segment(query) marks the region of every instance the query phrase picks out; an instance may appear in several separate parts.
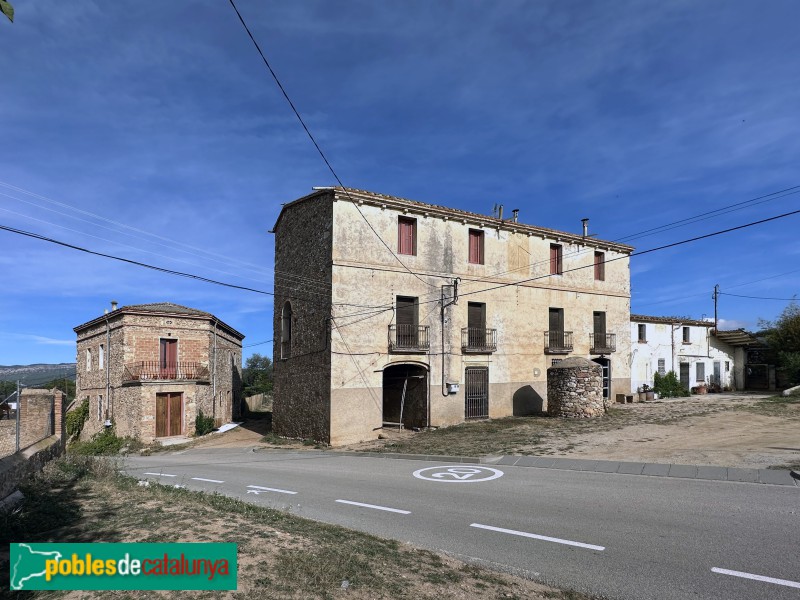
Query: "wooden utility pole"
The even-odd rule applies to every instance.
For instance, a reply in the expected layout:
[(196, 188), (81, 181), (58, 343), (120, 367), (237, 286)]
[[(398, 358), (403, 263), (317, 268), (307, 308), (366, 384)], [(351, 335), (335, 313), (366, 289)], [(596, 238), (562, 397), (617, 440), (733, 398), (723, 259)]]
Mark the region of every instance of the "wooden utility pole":
[(714, 330), (716, 335), (718, 327), (718, 305), (719, 287), (718, 283), (714, 288), (713, 298), (714, 302)]

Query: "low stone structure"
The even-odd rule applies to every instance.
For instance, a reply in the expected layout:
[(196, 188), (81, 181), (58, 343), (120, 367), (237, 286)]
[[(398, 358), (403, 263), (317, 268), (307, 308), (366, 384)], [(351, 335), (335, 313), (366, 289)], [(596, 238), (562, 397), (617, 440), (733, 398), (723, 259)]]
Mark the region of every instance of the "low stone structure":
[(547, 411), (549, 415), (569, 418), (587, 418), (602, 415), (604, 411), (602, 388), (602, 367), (598, 364), (587, 359), (579, 357), (574, 357), (563, 360), (547, 369), (548, 406)]

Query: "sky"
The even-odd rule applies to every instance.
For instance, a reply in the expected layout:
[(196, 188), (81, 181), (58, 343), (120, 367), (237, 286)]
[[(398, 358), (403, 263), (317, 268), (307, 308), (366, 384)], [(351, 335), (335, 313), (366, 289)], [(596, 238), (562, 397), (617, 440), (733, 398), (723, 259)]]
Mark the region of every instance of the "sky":
[[(800, 4), (796, 0), (616, 1), (284, 1), (237, 0), (238, 7), (294, 103), (345, 185), (490, 215), (495, 202), (520, 210), (520, 222), (579, 233), (584, 216), (600, 239), (626, 240), (641, 251), (800, 209), (800, 35)], [(0, 224), (109, 254), (272, 292), (273, 227), (282, 204), (335, 182), (266, 69), (229, 3), (174, 0), (147, 5), (91, 1), (15, 0), (15, 23), (0, 18)], [(272, 296), (173, 277), (0, 230), (0, 365), (75, 361), (75, 326), (100, 316), (113, 298), (122, 305), (169, 301), (211, 312), (246, 335), (244, 355), (272, 352)], [(699, 318), (713, 316), (712, 290), (719, 283), (721, 328), (757, 328), (761, 319), (774, 319), (788, 303), (800, 291), (800, 214), (631, 259), (632, 313)], [(719, 209), (706, 219), (642, 236), (648, 230)]]

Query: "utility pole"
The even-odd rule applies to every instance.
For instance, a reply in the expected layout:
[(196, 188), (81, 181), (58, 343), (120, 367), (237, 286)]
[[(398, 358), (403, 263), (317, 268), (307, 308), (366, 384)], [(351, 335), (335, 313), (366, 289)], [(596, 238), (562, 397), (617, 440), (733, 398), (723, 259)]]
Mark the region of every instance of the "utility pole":
[(16, 407), (15, 415), (16, 419), (16, 438), (15, 451), (19, 453), (20, 445), (20, 413), (21, 405), (20, 386), (20, 382), (21, 381), (17, 380)]
[(714, 302), (714, 330), (716, 335), (718, 327), (718, 305), (719, 287), (718, 283), (714, 288), (713, 298)]

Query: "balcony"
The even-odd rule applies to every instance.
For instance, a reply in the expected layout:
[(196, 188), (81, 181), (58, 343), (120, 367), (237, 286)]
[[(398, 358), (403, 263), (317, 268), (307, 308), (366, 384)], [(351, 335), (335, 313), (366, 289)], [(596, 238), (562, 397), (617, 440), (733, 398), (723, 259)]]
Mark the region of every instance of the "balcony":
[(573, 332), (569, 331), (563, 331), (552, 330), (544, 332), (545, 354), (567, 354), (573, 351)]
[(600, 334), (592, 333), (590, 336), (590, 354), (608, 354), (616, 351), (616, 334)]
[(466, 353), (491, 353), (496, 351), (497, 347), (497, 333), (496, 329), (475, 328), (462, 328), (462, 351)]
[(429, 327), (425, 326), (409, 325), (399, 324), (397, 325), (389, 325), (388, 336), (389, 350), (392, 352), (426, 352), (430, 349), (429, 334)]
[(207, 382), (210, 378), (208, 367), (199, 363), (189, 362), (164, 363), (160, 361), (141, 361), (124, 365), (123, 382), (162, 381), (182, 380), (201, 381)]

